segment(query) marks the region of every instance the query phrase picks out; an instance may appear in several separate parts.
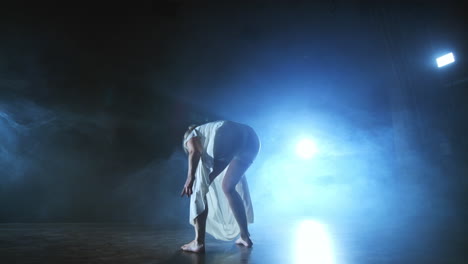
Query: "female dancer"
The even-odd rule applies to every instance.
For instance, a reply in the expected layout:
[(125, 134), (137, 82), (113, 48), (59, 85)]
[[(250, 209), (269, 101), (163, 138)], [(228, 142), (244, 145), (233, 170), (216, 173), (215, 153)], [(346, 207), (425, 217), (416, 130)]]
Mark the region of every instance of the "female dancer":
[(180, 196), (186, 195), (191, 198), (190, 207), (190, 222), (195, 228), (195, 239), (191, 242), (182, 246), (182, 250), (200, 253), (205, 251), (205, 232), (211, 233), (216, 239), (225, 240), (231, 240), (240, 235), (236, 243), (250, 248), (253, 244), (248, 231), (248, 223), (253, 223), (253, 212), (248, 187), (244, 174), (256, 157), (260, 148), (260, 143), (258, 137), (253, 129), (246, 125), (230, 121), (218, 121), (196, 126), (190, 126), (184, 136), (183, 146), (188, 156), (188, 176)]

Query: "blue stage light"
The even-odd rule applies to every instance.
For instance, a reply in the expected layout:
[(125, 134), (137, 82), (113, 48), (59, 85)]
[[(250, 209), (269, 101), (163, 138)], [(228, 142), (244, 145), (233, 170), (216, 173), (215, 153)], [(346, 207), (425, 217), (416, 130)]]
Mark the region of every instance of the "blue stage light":
[(298, 264), (308, 263), (333, 264), (335, 263), (335, 259), (331, 236), (325, 225), (313, 220), (305, 220), (300, 222), (297, 228), (294, 245), (295, 249), (295, 263)]
[(453, 53), (449, 53), (447, 54), (442, 56), (436, 59), (437, 63), (437, 64), (439, 68), (445, 66), (454, 62), (455, 62), (455, 59)]
[(316, 153), (317, 155), (318, 150), (316, 145), (312, 140), (308, 139), (303, 139), (299, 141), (296, 146), (296, 154), (300, 157), (304, 159), (308, 159), (312, 158)]

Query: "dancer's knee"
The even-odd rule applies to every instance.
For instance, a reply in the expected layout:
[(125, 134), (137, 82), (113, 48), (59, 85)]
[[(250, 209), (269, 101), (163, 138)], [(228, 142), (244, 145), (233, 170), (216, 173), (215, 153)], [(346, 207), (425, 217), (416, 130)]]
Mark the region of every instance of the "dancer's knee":
[(223, 182), (222, 187), (223, 191), (228, 198), (234, 195), (234, 192), (236, 192), (235, 188), (236, 187), (230, 184), (224, 184)]

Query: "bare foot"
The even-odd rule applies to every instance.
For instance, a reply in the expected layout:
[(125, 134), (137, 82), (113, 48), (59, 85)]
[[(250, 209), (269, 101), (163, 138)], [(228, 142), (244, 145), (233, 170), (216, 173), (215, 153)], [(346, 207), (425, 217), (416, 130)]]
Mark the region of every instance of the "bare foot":
[(249, 239), (251, 238), (242, 239), (244, 238), (240, 237), (239, 236), (239, 240), (238, 238), (235, 243), (239, 245), (241, 245), (249, 248), (253, 246), (253, 242)]
[(182, 246), (181, 247), (182, 250), (191, 252), (200, 253), (204, 253), (205, 251), (205, 245), (203, 244), (197, 244), (199, 243), (195, 240), (193, 240), (193, 241), (189, 243)]

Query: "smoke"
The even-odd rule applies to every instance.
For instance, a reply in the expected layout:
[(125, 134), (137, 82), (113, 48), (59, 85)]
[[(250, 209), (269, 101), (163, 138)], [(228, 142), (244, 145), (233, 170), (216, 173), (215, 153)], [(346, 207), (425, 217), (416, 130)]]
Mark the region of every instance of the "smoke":
[(174, 152), (168, 160), (156, 160), (141, 168), (128, 177), (113, 191), (113, 195), (118, 200), (126, 200), (131, 202), (127, 214), (132, 217), (131, 221), (143, 223), (156, 224), (186, 224), (188, 220), (189, 199), (180, 197), (180, 191), (185, 182), (185, 178), (187, 171), (187, 158), (184, 152), (180, 150)]
[[(363, 109), (338, 108), (334, 106), (312, 111), (302, 111), (302, 103), (277, 110), (271, 109), (254, 116), (245, 117), (245, 121), (254, 127), (262, 142), (261, 152), (247, 174), (256, 215), (257, 223), (265, 224), (274, 219), (320, 218), (332, 222), (342, 222), (351, 227), (350, 223), (378, 227), (385, 225), (389, 227), (402, 227), (401, 231), (427, 235), (428, 230), (442, 230), (447, 224), (457, 220), (456, 216), (462, 207), (453, 192), (459, 193), (462, 188), (455, 185), (457, 175), (446, 175), (443, 164), (437, 161), (438, 154), (431, 153), (416, 144), (411, 145), (411, 149), (402, 150), (395, 147), (395, 141), (402, 139), (404, 135), (395, 130), (391, 120), (386, 113)], [(301, 159), (295, 152), (295, 145), (301, 138), (307, 138), (313, 141), (317, 147), (317, 154), (308, 160)]]
[(30, 136), (35, 134), (41, 127), (46, 126), (55, 120), (56, 116), (52, 112), (40, 107), (29, 101), (16, 101), (9, 104), (0, 103), (0, 136), (2, 143), (0, 146), (0, 164), (2, 165), (4, 176), (0, 180), (1, 182), (5, 182), (21, 180), (27, 170), (30, 166), (31, 161), (29, 155), (36, 149), (39, 142), (31, 139)]
[[(156, 223), (162, 219), (177, 219), (176, 215), (182, 212), (172, 208), (183, 208), (181, 199), (166, 199), (170, 195), (177, 196), (177, 189), (183, 185), (185, 173), (180, 170), (186, 166), (177, 152), (168, 158), (164, 157), (172, 145), (171, 140), (167, 140), (169, 131), (145, 119), (137, 120), (121, 118), (112, 113), (103, 111), (92, 114), (68, 111), (66, 107), (45, 107), (31, 101), (19, 99), (1, 103), (0, 108), (0, 164), (2, 168), (2, 177), (0, 177), (0, 204), (3, 209), (0, 214), (0, 221), (122, 221)], [(173, 201), (180, 204), (172, 206), (166, 201)], [(163, 143), (159, 138), (167, 138)], [(161, 212), (170, 212), (165, 215)]]

